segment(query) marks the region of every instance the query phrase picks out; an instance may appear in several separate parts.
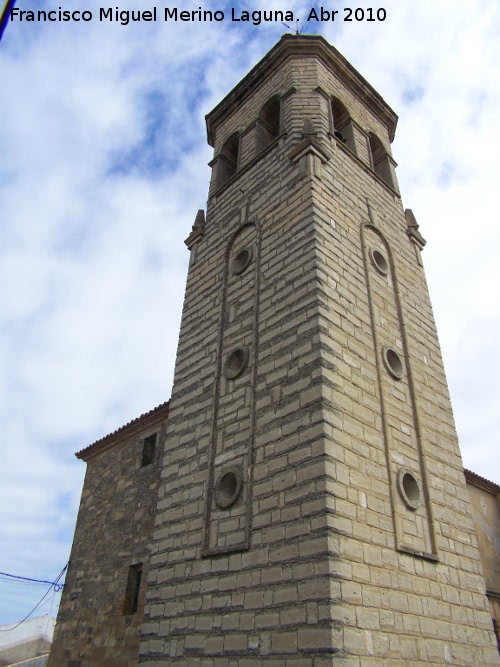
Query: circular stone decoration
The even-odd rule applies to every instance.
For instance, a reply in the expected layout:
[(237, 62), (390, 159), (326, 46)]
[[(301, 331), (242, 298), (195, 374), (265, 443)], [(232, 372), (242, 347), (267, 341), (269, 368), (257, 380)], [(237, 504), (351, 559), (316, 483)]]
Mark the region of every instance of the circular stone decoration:
[(233, 259), (231, 263), (231, 272), (235, 275), (239, 275), (243, 273), (250, 263), (252, 259), (252, 247), (244, 247), (239, 251)]
[(404, 369), (403, 364), (401, 358), (397, 352), (393, 349), (387, 346), (383, 348), (382, 355), (383, 361), (386, 368), (389, 373), (396, 379), (401, 379), (404, 375)]
[(225, 470), (218, 479), (215, 489), (215, 502), (218, 507), (223, 509), (231, 506), (236, 501), (240, 494), (242, 485), (242, 480), (241, 469), (234, 467)]
[(382, 252), (372, 247), (369, 251), (369, 255), (372, 262), (378, 272), (382, 275), (388, 275), (389, 271), (389, 265), (387, 260), (385, 256)]
[(225, 363), (224, 372), (226, 379), (233, 379), (240, 375), (246, 366), (248, 361), (248, 348), (242, 347), (234, 350), (227, 355)]
[(400, 469), (397, 476), (398, 490), (404, 502), (410, 510), (417, 510), (422, 504), (420, 484), (414, 475), (413, 475), (408, 469)]

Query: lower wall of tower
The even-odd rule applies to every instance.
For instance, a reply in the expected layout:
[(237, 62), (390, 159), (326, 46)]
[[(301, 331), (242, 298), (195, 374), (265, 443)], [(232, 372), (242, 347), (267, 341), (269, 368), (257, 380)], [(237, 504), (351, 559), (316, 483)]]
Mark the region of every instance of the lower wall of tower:
[[(246, 335), (246, 318), (241, 329), (232, 326), (232, 293), (235, 276), (224, 273), (226, 245), (206, 238), (206, 247), (216, 250), (207, 260), (200, 245), (188, 283), (158, 507), (140, 659), (142, 666), (178, 665), (229, 666), (287, 665), (325, 667), (343, 654), (342, 615), (331, 601), (340, 601), (341, 590), (338, 574), (331, 564), (337, 562), (339, 543), (329, 505), (322, 380), (321, 343), (319, 330), (314, 230), (305, 193), (290, 167), (289, 178), (274, 182), (270, 171), (260, 170), (270, 182), (258, 206), (263, 212), (255, 222), (262, 223), (259, 303), (258, 360), (255, 378), (251, 378), (256, 357), (251, 337), (248, 366), (231, 382), (213, 382), (228, 350), (239, 344), (239, 335)], [(230, 434), (234, 413), (228, 391), (238, 403), (239, 416), (251, 438), (243, 475), (244, 492), (226, 511), (216, 507), (208, 485), (217, 482), (218, 466), (224, 466), (226, 453), (216, 433)], [(250, 537), (248, 545), (218, 542), (219, 553), (203, 542), (207, 527), (216, 517), (219, 536), (238, 531), (239, 508), (250, 502)], [(252, 209), (241, 219), (234, 203), (221, 227), (229, 244), (240, 225), (252, 221)], [(248, 410), (255, 421), (247, 430)], [(227, 297), (220, 298), (227, 282)]]

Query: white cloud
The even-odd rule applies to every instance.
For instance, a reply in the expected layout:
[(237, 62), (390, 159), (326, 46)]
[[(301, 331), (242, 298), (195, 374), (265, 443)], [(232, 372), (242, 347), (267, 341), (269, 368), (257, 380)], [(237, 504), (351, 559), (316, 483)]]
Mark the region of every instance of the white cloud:
[[(87, 24), (8, 25), (1, 47), (2, 108), (0, 173), (1, 233), (0, 255), (1, 419), (4, 438), (0, 488), (1, 570), (41, 578), (56, 577), (68, 557), (84, 469), (72, 453), (169, 397), (188, 257), (184, 244), (198, 208), (205, 207), (211, 150), (206, 144), (204, 116), (287, 30), (279, 24), (249, 25), (225, 23)], [(499, 320), (499, 230), (495, 214), (500, 91), (499, 12), (496, 0), (404, 3), (386, 0), (387, 19), (382, 23), (309, 24), (304, 32), (321, 31), (401, 115), (394, 150), (405, 205), (413, 209), (428, 241), (424, 257), (466, 466), (500, 483), (495, 466), (499, 425), (499, 361), (496, 342)], [(22, 595), (6, 589), (0, 604), (0, 623), (20, 619), (41, 596), (39, 587)], [(287, 4), (304, 21), (310, 5), (297, 0)], [(40, 3), (19, 0), (18, 7), (38, 9)], [(212, 1), (206, 8), (229, 7)], [(261, 1), (252, 8), (268, 9)]]

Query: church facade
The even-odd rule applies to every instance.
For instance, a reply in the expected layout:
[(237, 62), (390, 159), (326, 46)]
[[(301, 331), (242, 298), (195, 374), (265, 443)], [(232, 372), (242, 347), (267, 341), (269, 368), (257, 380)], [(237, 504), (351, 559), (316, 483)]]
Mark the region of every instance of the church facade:
[[(84, 450), (98, 481), (91, 491), (86, 480), (77, 529), (50, 667), (202, 666), (209, 667), (372, 665), (500, 665), (491, 614), (497, 592), (490, 587), (488, 602), (475, 529), (421, 257), (425, 242), (412, 212), (402, 206), (391, 149), (398, 117), (363, 77), (322, 37), (285, 35), (207, 117), (208, 141), (215, 148), (206, 213), (200, 210), (186, 243), (191, 254), (171, 401), (110, 441)], [(110, 560), (109, 550), (87, 537), (86, 552), (77, 535), (85, 535), (90, 502), (113, 525), (111, 485), (105, 481), (106, 457), (126, 457), (131, 452), (123, 486), (131, 505), (141, 502), (136, 533), (116, 548), (118, 560), (109, 568), (105, 594), (98, 563)], [(71, 600), (78, 570), (87, 573), (95, 566), (95, 593)], [(94, 621), (101, 612), (100, 594), (115, 619), (113, 631)], [(133, 495), (140, 475), (148, 475), (147, 493)], [(93, 630), (85, 635), (78, 620), (84, 607)], [(133, 647), (125, 654), (125, 636)]]

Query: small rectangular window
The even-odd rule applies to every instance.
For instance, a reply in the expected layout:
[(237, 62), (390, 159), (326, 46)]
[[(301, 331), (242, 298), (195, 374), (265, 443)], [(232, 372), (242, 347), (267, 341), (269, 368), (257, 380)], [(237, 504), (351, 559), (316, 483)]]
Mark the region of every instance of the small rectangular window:
[(147, 466), (153, 463), (154, 461), (156, 446), (157, 434), (154, 434), (144, 439), (143, 446), (141, 463), (141, 467)]
[(129, 566), (123, 613), (125, 615), (132, 615), (137, 612), (142, 574), (142, 563)]
[(496, 638), (499, 652), (500, 652), (500, 621), (497, 621), (499, 620), (493, 618), (493, 625)]

